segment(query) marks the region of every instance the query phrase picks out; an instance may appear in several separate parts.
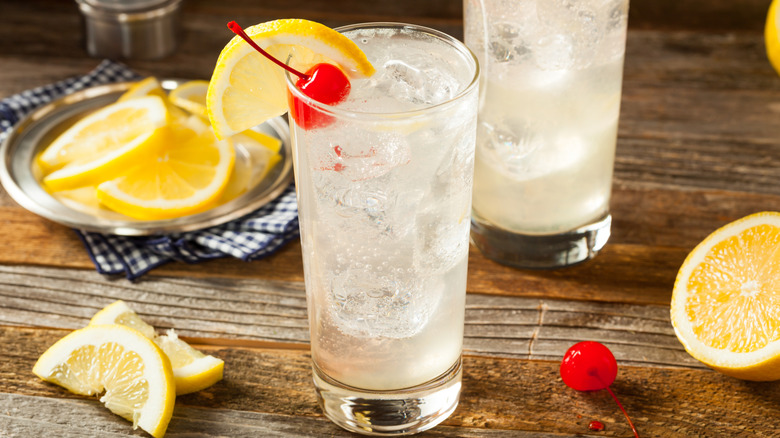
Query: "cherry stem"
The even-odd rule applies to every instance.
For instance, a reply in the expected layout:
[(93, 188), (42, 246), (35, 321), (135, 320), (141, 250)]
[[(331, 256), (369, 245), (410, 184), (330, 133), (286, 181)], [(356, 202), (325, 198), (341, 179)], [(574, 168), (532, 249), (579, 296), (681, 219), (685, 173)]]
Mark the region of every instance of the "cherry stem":
[(231, 21), (226, 25), (230, 30), (243, 39), (252, 47), (267, 58), (286, 70), (302, 79), (307, 80), (310, 76), (300, 72), (277, 59), (260, 47), (253, 41), (235, 21)]
[(615, 401), (625, 416), (636, 438), (639, 438), (639, 435), (634, 425), (627, 412), (622, 405), (616, 396), (610, 388), (608, 385), (605, 389), (606, 389)]

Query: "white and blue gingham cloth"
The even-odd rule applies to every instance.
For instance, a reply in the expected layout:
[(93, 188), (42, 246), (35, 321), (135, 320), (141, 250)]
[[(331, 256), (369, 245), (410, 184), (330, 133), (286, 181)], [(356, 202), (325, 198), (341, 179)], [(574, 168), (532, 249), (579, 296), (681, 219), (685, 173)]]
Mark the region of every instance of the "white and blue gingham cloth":
[[(75, 230), (83, 242), (98, 271), (103, 274), (125, 274), (127, 278), (133, 280), (161, 265), (174, 260), (190, 263), (231, 256), (246, 261), (260, 259), (273, 253), (289, 241), (299, 237), (296, 195), (292, 185), (276, 199), (245, 216), (222, 225), (200, 230), (161, 236), (133, 237), (111, 235)], [(87, 75), (72, 78), (23, 92), (0, 100), (0, 144), (8, 136), (13, 126), (33, 110), (62, 96), (95, 85), (139, 79), (138, 75), (121, 63), (105, 60)]]

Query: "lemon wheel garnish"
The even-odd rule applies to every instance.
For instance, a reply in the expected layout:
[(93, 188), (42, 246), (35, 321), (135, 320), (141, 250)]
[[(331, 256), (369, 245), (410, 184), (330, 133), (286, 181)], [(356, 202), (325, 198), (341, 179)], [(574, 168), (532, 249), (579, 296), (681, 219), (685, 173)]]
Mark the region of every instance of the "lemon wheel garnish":
[(164, 101), (158, 96), (145, 96), (109, 105), (93, 113), (76, 123), (53, 141), (39, 156), (37, 161), (46, 174), (43, 180), (44, 184), (52, 191), (69, 189), (96, 184), (115, 175), (130, 164), (136, 163), (139, 158), (160, 141), (160, 129), (168, 123), (168, 114)]
[(154, 341), (163, 351), (171, 362), (177, 395), (192, 393), (206, 388), (221, 380), (223, 376), (224, 362), (220, 359), (202, 353), (180, 339), (173, 330), (169, 330), (166, 335), (157, 336), (153, 327), (142, 320), (124, 301), (118, 300), (95, 314), (90, 321), (90, 325), (109, 324), (121, 324), (135, 329)]
[(692, 356), (707, 365), (730, 376), (750, 380), (780, 380), (780, 212), (764, 212), (754, 214), (731, 223), (715, 231), (697, 246), (688, 256), (680, 269), (675, 283), (671, 304), (671, 320), (678, 338)]
[[(237, 35), (222, 50), (209, 83), (207, 97), (207, 109), (209, 118), (218, 138), (225, 138), (260, 124), (287, 111), (287, 93), (283, 69), (257, 52)], [(300, 19), (283, 19), (262, 23), (245, 29), (246, 34), (262, 48), (277, 59), (285, 62), (289, 59), (293, 68), (305, 72), (310, 67), (321, 62), (336, 64), (351, 78), (368, 77), (374, 73), (374, 68), (356, 44), (340, 33), (319, 23)]]
[(780, 74), (780, 0), (773, 0), (768, 11), (765, 27), (765, 38), (766, 50), (768, 58), (777, 73)]
[(200, 212), (210, 208), (221, 195), (229, 180), (236, 156), (230, 140), (218, 141), (209, 127), (197, 116), (175, 121), (162, 129), (165, 140), (155, 149), (129, 167), (117, 178), (101, 183), (97, 188), (97, 196), (101, 203), (118, 212), (137, 219), (154, 220), (173, 218)]
[(75, 331), (61, 339), (42, 354), (32, 371), (43, 380), (59, 385), (76, 394), (85, 395), (103, 394), (100, 400), (112, 412), (132, 422), (134, 427), (139, 427), (158, 438), (163, 436), (171, 418), (175, 401), (174, 380), (169, 360), (157, 346), (138, 331), (119, 325), (96, 325)]

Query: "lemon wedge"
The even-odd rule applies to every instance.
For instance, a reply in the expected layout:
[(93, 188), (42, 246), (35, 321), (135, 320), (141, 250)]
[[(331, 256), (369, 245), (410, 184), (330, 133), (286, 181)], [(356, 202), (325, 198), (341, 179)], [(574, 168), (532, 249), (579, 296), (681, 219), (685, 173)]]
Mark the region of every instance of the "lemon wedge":
[(764, 212), (751, 215), (719, 228), (693, 249), (680, 268), (674, 287), (671, 303), (671, 319), (676, 335), (686, 349), (694, 358), (727, 375), (748, 380), (780, 380), (780, 212)]
[(170, 329), (163, 335), (157, 337), (153, 340), (165, 353), (171, 361), (176, 387), (176, 394), (180, 395), (192, 393), (209, 387), (222, 379), (224, 370), (224, 361), (213, 356), (204, 354), (178, 338), (174, 330)]
[(140, 157), (158, 144), (160, 139), (160, 129), (168, 123), (168, 114), (165, 104), (161, 98), (156, 96), (145, 96), (109, 105), (89, 115), (72, 126), (53, 141), (39, 156), (37, 161), (47, 175), (43, 179), (44, 185), (52, 191), (70, 189), (90, 185), (95, 185), (103, 180), (115, 175), (130, 164), (135, 163)]
[(171, 103), (187, 111), (192, 114), (208, 119), (206, 103), (206, 98), (209, 82), (202, 80), (187, 81), (171, 91), (168, 97)]
[[(207, 95), (207, 114), (218, 138), (225, 138), (241, 132), (287, 112), (287, 93), (284, 75), (285, 71), (256, 51), (237, 35), (222, 49), (209, 83)], [(252, 40), (278, 60), (285, 62), (289, 59), (292, 67), (304, 72), (317, 63), (326, 62), (337, 65), (351, 78), (361, 78), (371, 76), (374, 72), (374, 68), (356, 44), (340, 33), (321, 24), (303, 19), (283, 19), (261, 23), (244, 30)]]
[(156, 336), (155, 328), (143, 321), (123, 300), (118, 300), (102, 309), (91, 318), (90, 325), (111, 324), (119, 324), (133, 328), (142, 333), (160, 347), (171, 362), (177, 396), (208, 388), (223, 378), (224, 362), (220, 359), (202, 353), (180, 339), (173, 330), (169, 330), (166, 335)]
[(163, 139), (155, 150), (149, 151), (145, 157), (136, 161), (115, 178), (97, 185), (97, 196), (101, 203), (113, 210), (136, 219), (153, 220), (172, 218), (201, 212), (211, 207), (220, 196), (230, 178), (235, 158), (233, 146), (230, 140), (218, 141), (206, 123), (195, 115), (188, 118), (174, 121), (160, 131)]
[(91, 319), (89, 325), (100, 325), (117, 324), (126, 326), (134, 329), (140, 332), (147, 338), (153, 340), (156, 335), (154, 327), (144, 322), (123, 300), (118, 300), (98, 311)]
[(99, 400), (112, 412), (132, 422), (134, 428), (139, 427), (157, 438), (164, 435), (172, 415), (175, 399), (174, 381), (170, 362), (160, 348), (138, 331), (119, 325), (96, 325), (75, 331), (61, 339), (44, 352), (34, 366), (33, 372), (43, 380), (59, 385), (76, 394), (83, 395), (96, 395), (105, 392)]

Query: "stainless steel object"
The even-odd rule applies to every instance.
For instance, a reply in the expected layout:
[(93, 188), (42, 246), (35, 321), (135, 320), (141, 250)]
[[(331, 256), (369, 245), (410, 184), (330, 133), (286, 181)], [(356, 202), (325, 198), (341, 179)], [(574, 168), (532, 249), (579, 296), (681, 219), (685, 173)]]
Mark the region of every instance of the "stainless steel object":
[[(0, 147), (0, 181), (8, 194), (25, 209), (55, 222), (81, 230), (132, 236), (163, 234), (190, 231), (221, 224), (248, 214), (276, 198), (289, 186), (293, 179), (291, 150), (288, 123), (280, 116), (254, 128), (261, 132), (279, 138), (283, 143), (280, 153), (282, 158), (264, 179), (236, 198), (201, 213), (173, 219), (148, 221), (136, 220), (108, 210), (102, 211), (98, 214), (90, 214), (61, 202), (43, 189), (40, 183), (40, 176), (35, 174), (33, 160), (54, 138), (77, 120), (90, 112), (115, 101), (133, 83), (119, 83), (88, 88), (61, 98), (42, 107), (30, 114), (18, 124)], [(161, 80), (163, 88), (169, 91), (185, 81)], [(236, 154), (247, 154), (237, 148)]]
[(165, 57), (175, 52), (177, 41), (179, 12), (182, 0), (76, 0), (84, 19), (86, 47), (90, 56), (117, 59), (156, 59)]

